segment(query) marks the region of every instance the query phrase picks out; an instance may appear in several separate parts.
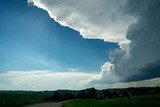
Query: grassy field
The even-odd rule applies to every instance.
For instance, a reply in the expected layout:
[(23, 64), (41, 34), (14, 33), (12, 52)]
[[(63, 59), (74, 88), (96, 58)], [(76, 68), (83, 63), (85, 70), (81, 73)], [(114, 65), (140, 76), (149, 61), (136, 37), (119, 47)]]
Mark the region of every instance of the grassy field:
[(68, 103), (65, 105), (63, 106), (66, 107), (160, 107), (160, 95), (147, 95), (145, 96), (141, 96), (131, 97), (131, 102), (128, 101), (128, 98), (123, 98), (109, 99), (105, 100), (107, 101), (103, 100), (96, 100), (92, 99), (84, 100), (83, 101), (79, 100), (72, 101)]
[(39, 92), (27, 91), (0, 91), (0, 107), (21, 107), (25, 105), (29, 105), (30, 104), (43, 102), (43, 98), (46, 96), (48, 96), (52, 93), (43, 92)]
[[(75, 100), (70, 102), (65, 105), (65, 107), (108, 107), (106, 106), (111, 107), (160, 107), (160, 95), (145, 95), (147, 96), (143, 96), (131, 97), (131, 101), (129, 104), (128, 98), (122, 98), (106, 99), (106, 101), (104, 100), (97, 100), (91, 99), (80, 101), (82, 100)], [(45, 91), (45, 92), (23, 91), (0, 91), (0, 107), (21, 107), (26, 105), (30, 105), (31, 104), (44, 102), (43, 100), (44, 98), (53, 94), (53, 92)]]

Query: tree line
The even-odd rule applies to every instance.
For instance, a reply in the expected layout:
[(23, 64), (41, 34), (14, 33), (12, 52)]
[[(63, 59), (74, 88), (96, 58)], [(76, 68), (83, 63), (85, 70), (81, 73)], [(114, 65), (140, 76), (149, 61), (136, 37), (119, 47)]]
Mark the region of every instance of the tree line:
[(89, 88), (81, 90), (75, 91), (77, 90), (59, 90), (55, 91), (49, 96), (44, 98), (43, 100), (46, 101), (56, 101), (54, 100), (59, 101), (75, 99), (81, 99), (82, 102), (83, 100), (84, 99), (106, 99), (104, 100), (108, 99), (124, 97), (127, 97), (129, 101), (130, 99), (130, 97), (139, 95), (156, 94), (160, 94), (160, 87), (135, 87), (120, 89), (108, 89), (98, 90), (93, 87), (91, 88)]

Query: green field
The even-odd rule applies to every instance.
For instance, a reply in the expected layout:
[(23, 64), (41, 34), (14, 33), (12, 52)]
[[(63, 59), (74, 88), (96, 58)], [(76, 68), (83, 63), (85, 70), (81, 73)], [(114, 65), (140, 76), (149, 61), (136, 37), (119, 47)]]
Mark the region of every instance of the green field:
[(44, 102), (43, 99), (45, 96), (48, 96), (52, 93), (50, 92), (42, 92), (26, 91), (0, 91), (0, 107), (22, 107), (22, 106), (31, 104), (36, 103)]
[[(129, 103), (128, 98), (118, 98), (102, 100), (89, 99), (83, 100), (76, 100), (69, 102), (63, 106), (68, 107), (160, 107), (160, 95), (147, 95), (143, 96), (139, 96), (131, 97), (131, 101)], [(26, 105), (30, 105), (31, 104), (44, 102), (43, 100), (44, 98), (49, 96), (53, 94), (53, 92), (46, 91), (42, 92), (26, 91), (0, 91), (0, 107), (21, 107)]]
[(90, 99), (86, 100), (77, 100), (69, 102), (63, 106), (66, 107), (160, 107), (160, 95), (148, 95), (144, 96), (141, 96), (131, 97), (131, 101), (129, 103), (128, 98), (117, 98), (113, 99), (99, 100)]

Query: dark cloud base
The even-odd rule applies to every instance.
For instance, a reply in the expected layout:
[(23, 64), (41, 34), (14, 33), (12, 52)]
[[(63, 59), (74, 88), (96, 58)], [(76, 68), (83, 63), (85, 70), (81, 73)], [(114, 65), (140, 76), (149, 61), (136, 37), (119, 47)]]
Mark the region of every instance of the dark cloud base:
[(158, 0), (133, 0), (135, 1), (131, 0), (130, 1), (128, 4), (129, 9), (131, 13), (137, 17), (137, 23), (134, 24), (129, 27), (127, 34), (127, 37), (130, 41), (131, 39), (130, 47), (131, 49), (130, 54), (130, 58), (126, 61), (127, 62), (122, 64), (122, 67), (124, 64), (128, 63), (128, 67), (125, 68), (132, 68), (129, 72), (129, 70), (124, 73), (128, 73), (129, 77), (128, 75), (127, 78), (123, 77), (125, 78), (124, 81), (136, 81), (149, 79), (153, 78), (160, 77), (160, 1)]

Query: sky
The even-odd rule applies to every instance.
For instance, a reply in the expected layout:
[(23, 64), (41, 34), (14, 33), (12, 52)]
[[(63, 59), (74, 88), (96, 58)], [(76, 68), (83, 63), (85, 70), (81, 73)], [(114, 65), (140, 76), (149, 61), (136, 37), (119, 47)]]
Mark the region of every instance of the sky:
[(160, 27), (160, 9), (158, 0), (148, 0), (147, 2), (144, 0), (120, 0), (122, 1), (114, 0), (91, 0), (93, 1), (83, 0), (78, 1), (72, 0), (1, 0), (0, 7), (0, 66), (0, 90), (45, 90), (68, 89), (81, 89), (90, 87), (94, 87), (99, 89), (108, 88), (118, 88), (138, 86), (160, 86), (160, 48), (160, 41), (159, 43), (160, 33), (159, 29)]
[(109, 60), (107, 53), (111, 50), (118, 47), (117, 44), (111, 43), (106, 43), (101, 40), (97, 40), (83, 39), (78, 32), (66, 27), (61, 26), (48, 16), (47, 12), (44, 11), (32, 6), (28, 6), (27, 1), (25, 0), (15, 0), (11, 1), (7, 0), (3, 0), (0, 7), (1, 14), (0, 21), (1, 19), (0, 32), (1, 33), (0, 50), (1, 60), (2, 65), (0, 67), (1, 72), (9, 71), (14, 70), (53, 70), (64, 71), (70, 69), (68, 68), (74, 69), (79, 68), (77, 69), (89, 72), (91, 71), (97, 72), (102, 64), (107, 60)]

